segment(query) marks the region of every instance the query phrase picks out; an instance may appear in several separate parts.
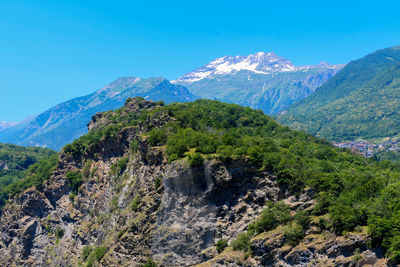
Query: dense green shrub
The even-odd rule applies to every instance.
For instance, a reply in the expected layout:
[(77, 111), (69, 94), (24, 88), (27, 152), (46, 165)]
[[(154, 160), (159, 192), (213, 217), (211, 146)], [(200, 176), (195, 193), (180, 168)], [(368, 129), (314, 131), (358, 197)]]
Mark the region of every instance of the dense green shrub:
[(250, 240), (251, 234), (247, 232), (244, 232), (239, 234), (235, 240), (233, 240), (231, 244), (233, 249), (236, 250), (241, 250), (247, 252), (251, 252), (251, 247)]
[(295, 214), (294, 219), (294, 220), (298, 225), (302, 226), (303, 229), (307, 229), (308, 228), (311, 221), (311, 219), (307, 211), (299, 211)]
[(96, 263), (94, 262), (99, 262), (104, 256), (107, 253), (108, 249), (108, 248), (104, 246), (95, 246), (93, 247), (89, 246), (85, 246), (83, 249), (82, 254), (81, 256), (84, 261), (86, 261), (86, 267), (91, 267)]
[(219, 141), (217, 136), (215, 136), (207, 134), (203, 134), (201, 135), (197, 135), (198, 140), (196, 140), (196, 152), (207, 154), (215, 153), (219, 144)]
[(66, 176), (70, 184), (72, 190), (75, 194), (77, 193), (80, 186), (82, 185), (83, 181), (82, 173), (79, 171), (69, 171), (71, 172), (67, 172)]
[(190, 166), (194, 167), (203, 166), (204, 160), (201, 154), (199, 153), (195, 153), (193, 154), (189, 154), (189, 156), (188, 161)]
[(189, 151), (188, 150), (188, 146), (184, 139), (180, 139), (180, 137), (178, 136), (173, 136), (169, 138), (167, 142), (167, 153), (170, 155), (175, 155), (179, 158), (184, 157), (185, 152)]
[(132, 201), (130, 206), (132, 211), (137, 211), (139, 207), (140, 201), (140, 196), (141, 195), (137, 194)]
[(285, 243), (286, 243), (293, 246), (297, 245), (304, 237), (305, 234), (302, 226), (296, 223), (292, 223), (286, 227), (283, 233), (283, 235)]
[(259, 233), (271, 230), (281, 224), (284, 224), (292, 219), (289, 207), (282, 202), (267, 202), (266, 206), (263, 210), (260, 217), (254, 223), (249, 226), (249, 229), (253, 230), (257, 233)]
[(318, 221), (318, 226), (320, 230), (324, 230), (328, 229), (328, 223), (326, 219), (322, 218), (321, 217)]
[(268, 152), (263, 155), (263, 159), (262, 164), (263, 168), (261, 169), (269, 171), (273, 171), (275, 170), (277, 165), (280, 161), (280, 157), (279, 153), (273, 152)]
[(259, 166), (262, 164), (264, 155), (263, 150), (260, 146), (256, 145), (253, 145), (247, 149), (247, 153), (249, 156), (249, 158), (252, 163), (253, 164)]
[(172, 154), (168, 156), (168, 162), (171, 163), (174, 161), (178, 160), (180, 157), (176, 154)]
[(53, 171), (57, 164), (58, 154), (52, 154), (50, 157), (44, 158), (38, 162), (31, 165), (28, 169), (24, 171), (21, 178), (16, 180), (5, 186), (0, 185), (0, 207), (2, 207), (7, 199), (23, 192), (24, 190), (33, 186), (38, 187), (42, 186), (43, 182), (50, 177), (51, 172)]
[(317, 198), (317, 202), (312, 212), (313, 215), (320, 215), (324, 214), (328, 212), (328, 209), (331, 204), (332, 199), (332, 195), (326, 192), (320, 192)]
[(91, 166), (93, 161), (89, 159), (88, 161), (87, 159), (82, 169), (82, 174), (84, 178), (88, 178), (90, 176), (90, 172)]
[(221, 253), (228, 245), (228, 241), (225, 239), (219, 239), (216, 244), (216, 249), (218, 253)]
[(139, 147), (139, 144), (137, 140), (135, 138), (130, 144), (130, 150), (132, 154), (135, 154), (137, 151)]
[(81, 253), (81, 258), (83, 261), (87, 261), (86, 260), (89, 256), (92, 251), (92, 246), (88, 245), (86, 246), (84, 246)]
[(62, 238), (64, 234), (64, 230), (59, 226), (57, 225), (56, 229), (55, 230), (55, 236), (58, 238)]
[(341, 235), (344, 231), (350, 231), (354, 229), (354, 227), (358, 225), (360, 221), (360, 217), (359, 210), (356, 209), (348, 205), (344, 204), (340, 204), (338, 205), (336, 204), (330, 208), (330, 212), (332, 224), (334, 230), (337, 235)]
[(157, 267), (157, 265), (152, 259), (148, 259), (145, 264), (141, 265), (143, 267)]
[(157, 189), (161, 186), (162, 180), (160, 177), (157, 177), (154, 182), (155, 188), (156, 189)]
[(153, 129), (155, 130), (150, 131), (148, 140), (151, 146), (160, 146), (165, 144), (167, 140), (167, 135), (164, 130), (157, 129)]
[(99, 261), (104, 257), (104, 256), (107, 252), (108, 251), (107, 247), (103, 246), (96, 246), (93, 251), (94, 256), (98, 262)]
[(127, 165), (128, 161), (129, 163), (129, 158), (127, 157), (123, 157), (118, 163), (118, 168), (120, 172), (122, 172), (126, 169)]

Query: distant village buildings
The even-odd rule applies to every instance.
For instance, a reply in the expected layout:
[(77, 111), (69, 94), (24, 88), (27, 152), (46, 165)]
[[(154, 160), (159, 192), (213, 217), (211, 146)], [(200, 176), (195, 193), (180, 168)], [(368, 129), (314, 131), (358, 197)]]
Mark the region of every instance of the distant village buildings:
[(400, 152), (400, 140), (392, 141), (387, 141), (379, 143), (371, 143), (367, 141), (363, 140), (359, 141), (337, 142), (333, 142), (333, 145), (337, 147), (349, 149), (355, 153), (361, 154), (365, 157), (372, 157), (374, 153), (378, 152), (383, 150), (388, 151)]

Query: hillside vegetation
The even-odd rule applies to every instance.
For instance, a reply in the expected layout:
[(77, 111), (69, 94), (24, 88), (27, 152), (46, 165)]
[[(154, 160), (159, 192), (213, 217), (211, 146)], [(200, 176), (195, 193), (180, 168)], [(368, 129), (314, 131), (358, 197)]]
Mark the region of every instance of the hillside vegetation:
[[(8, 144), (0, 144), (0, 206), (4, 205), (5, 200), (9, 194), (11, 189), (19, 184), (25, 184), (25, 181), (21, 182), (20, 180), (27, 176), (31, 176), (47, 158), (55, 154), (55, 152), (49, 149), (34, 147), (25, 147)], [(26, 188), (33, 184), (26, 184)], [(42, 163), (36, 163), (43, 160)]]
[[(400, 169), (386, 161), (378, 162), (355, 155), (346, 150), (337, 149), (327, 142), (302, 132), (294, 131), (277, 123), (271, 118), (258, 111), (236, 105), (207, 100), (199, 100), (192, 103), (172, 104), (158, 107), (152, 110), (144, 109), (140, 112), (126, 112), (125, 107), (107, 115), (111, 123), (97, 127), (84, 136), (64, 148), (65, 153), (77, 158), (87, 154), (104, 138), (116, 136), (120, 130), (126, 127), (139, 127), (147, 133), (141, 136), (152, 145), (165, 149), (169, 163), (185, 157), (192, 166), (202, 165), (204, 159), (216, 158), (225, 162), (238, 161), (255, 166), (260, 170), (268, 171), (275, 175), (279, 185), (295, 195), (299, 194), (304, 188), (310, 188), (315, 191), (317, 202), (311, 212), (305, 212), (301, 217), (296, 219), (306, 227), (311, 215), (329, 214), (329, 222), (320, 222), (338, 235), (354, 230), (357, 226), (368, 226), (368, 233), (372, 239), (371, 246), (382, 247), (393, 261), (400, 262), (400, 233), (397, 229), (400, 208), (397, 204), (400, 200)], [(274, 223), (284, 213), (285, 207), (276, 207), (269, 205), (265, 214), (249, 230), (244, 238), (273, 229), (280, 224), (290, 223), (291, 217)], [(303, 236), (301, 228), (294, 228), (287, 233), (295, 243)], [(161, 117), (168, 118), (160, 129), (148, 123)], [(277, 209), (277, 217), (268, 217), (268, 210)], [(134, 151), (138, 148), (137, 141), (133, 141), (130, 148)], [(144, 101), (137, 98), (129, 101)], [(244, 248), (238, 245), (239, 249), (247, 249), (247, 244)]]
[(400, 121), (400, 46), (377, 51), (349, 64), (333, 78), (316, 90), (314, 94), (292, 106), (276, 118), (282, 123), (296, 129), (301, 129), (318, 136), (337, 141), (364, 139), (378, 139), (399, 137)]

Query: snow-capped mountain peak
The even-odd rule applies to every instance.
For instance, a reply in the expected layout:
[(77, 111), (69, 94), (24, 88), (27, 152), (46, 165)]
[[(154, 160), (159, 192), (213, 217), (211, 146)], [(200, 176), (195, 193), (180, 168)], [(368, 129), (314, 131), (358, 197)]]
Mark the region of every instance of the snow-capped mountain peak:
[(12, 122), (0, 121), (0, 130), (2, 130), (12, 126), (16, 124), (16, 122)]
[[(303, 66), (297, 67), (290, 61), (271, 52), (267, 53), (263, 52), (259, 52), (245, 56), (226, 56), (215, 59), (208, 64), (197, 69), (178, 78), (174, 83), (184, 82), (188, 83), (195, 82), (200, 80), (218, 75), (223, 75), (233, 73), (244, 70), (249, 71), (254, 73), (269, 74), (282, 72), (297, 71), (308, 69), (314, 66)], [(336, 65), (328, 65), (332, 67)], [(324, 64), (323, 66), (328, 67)]]

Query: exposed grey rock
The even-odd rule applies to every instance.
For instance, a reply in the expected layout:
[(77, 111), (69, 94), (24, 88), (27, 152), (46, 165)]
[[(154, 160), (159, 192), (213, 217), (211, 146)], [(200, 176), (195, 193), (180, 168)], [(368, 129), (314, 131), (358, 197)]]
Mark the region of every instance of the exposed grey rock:
[[(5, 265), (40, 266), (74, 266), (87, 260), (82, 258), (82, 250), (87, 246), (106, 248), (106, 254), (95, 263), (99, 266), (138, 266), (151, 258), (161, 266), (186, 266), (205, 263), (209, 266), (354, 266), (356, 253), (359, 264), (382, 266), (386, 263), (381, 254), (367, 248), (369, 237), (364, 233), (351, 233), (340, 238), (327, 231), (321, 231), (313, 222), (299, 246), (286, 246), (281, 227), (259, 235), (251, 240), (252, 255), (247, 256), (242, 252), (228, 250), (220, 254), (216, 250), (215, 243), (222, 238), (230, 243), (260, 215), (266, 201), (283, 201), (289, 205), (292, 213), (314, 207), (314, 191), (307, 189), (297, 196), (293, 196), (278, 185), (274, 176), (267, 172), (260, 171), (247, 161), (222, 162), (216, 159), (205, 160), (203, 166), (190, 167), (186, 159), (168, 163), (163, 148), (150, 146), (139, 127), (126, 127), (114, 137), (105, 138), (77, 157), (61, 152), (56, 168), (42, 187), (29, 189), (10, 201), (5, 207), (0, 218), (0, 263)], [(79, 171), (89, 161), (90, 173), (84, 180), (78, 191), (72, 194), (71, 187), (66, 175), (69, 171)], [(166, 113), (158, 113), (147, 123), (155, 127), (162, 127), (164, 121), (173, 120)], [(120, 174), (111, 170), (122, 158), (129, 159), (126, 167)], [(138, 141), (138, 152), (133, 152), (129, 147), (133, 140)], [(128, 102), (132, 110), (142, 108), (133, 102)], [(153, 105), (144, 100), (143, 105), (150, 109)], [(101, 120), (103, 115), (98, 115), (92, 125)]]

